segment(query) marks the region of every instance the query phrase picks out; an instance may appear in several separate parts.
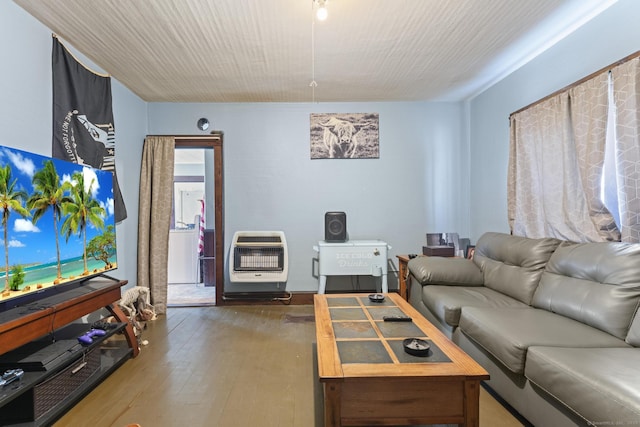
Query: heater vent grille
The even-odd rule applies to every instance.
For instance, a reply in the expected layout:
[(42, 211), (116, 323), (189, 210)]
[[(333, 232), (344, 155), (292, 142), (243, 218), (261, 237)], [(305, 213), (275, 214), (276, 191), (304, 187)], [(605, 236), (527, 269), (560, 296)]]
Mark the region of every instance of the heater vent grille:
[(250, 248), (242, 247), (235, 247), (234, 262), (234, 270), (239, 271), (282, 271), (284, 267), (284, 252), (283, 248), (264, 247), (254, 247)]
[(230, 282), (286, 282), (288, 273), (288, 258), (286, 241), (283, 231), (242, 231), (234, 233), (230, 262)]

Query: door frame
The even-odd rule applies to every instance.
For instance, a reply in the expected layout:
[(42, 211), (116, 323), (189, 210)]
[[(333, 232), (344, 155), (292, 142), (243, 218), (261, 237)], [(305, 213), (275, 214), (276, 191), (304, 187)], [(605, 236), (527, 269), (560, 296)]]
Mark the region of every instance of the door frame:
[(215, 305), (222, 305), (224, 302), (223, 298), (224, 288), (224, 204), (223, 144), (223, 131), (212, 131), (210, 135), (197, 135), (175, 136), (175, 148), (213, 148), (214, 152), (214, 218), (215, 240)]

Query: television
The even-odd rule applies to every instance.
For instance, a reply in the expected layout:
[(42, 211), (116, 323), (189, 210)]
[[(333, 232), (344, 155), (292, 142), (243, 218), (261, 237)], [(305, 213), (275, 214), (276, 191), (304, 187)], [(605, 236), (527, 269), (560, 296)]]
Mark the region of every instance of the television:
[(89, 166), (52, 158), (4, 146), (0, 146), (0, 281), (0, 312), (8, 310), (81, 285), (91, 278), (117, 268), (116, 235), (113, 198), (113, 172), (100, 170)]

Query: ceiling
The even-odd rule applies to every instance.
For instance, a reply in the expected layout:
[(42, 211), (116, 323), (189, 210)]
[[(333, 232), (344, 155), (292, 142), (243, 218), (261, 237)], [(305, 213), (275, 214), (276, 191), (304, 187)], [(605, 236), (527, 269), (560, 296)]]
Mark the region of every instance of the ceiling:
[(97, 1), (69, 0), (13, 0), (70, 45), (147, 102), (320, 102), (462, 100), (474, 96), (544, 50), (611, 5), (615, 0), (327, 0), (328, 20), (314, 21), (312, 0), (105, 0)]

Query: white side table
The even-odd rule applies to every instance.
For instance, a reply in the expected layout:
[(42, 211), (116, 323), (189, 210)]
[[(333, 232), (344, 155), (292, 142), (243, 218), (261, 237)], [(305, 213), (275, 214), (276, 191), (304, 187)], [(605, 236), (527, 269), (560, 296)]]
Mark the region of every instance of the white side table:
[(337, 242), (319, 241), (317, 246), (312, 247), (319, 255), (319, 294), (325, 294), (327, 276), (334, 275), (368, 275), (376, 277), (382, 277), (382, 293), (388, 293), (387, 275), (388, 271), (388, 250), (392, 248), (386, 242), (379, 240), (350, 240), (345, 242)]

